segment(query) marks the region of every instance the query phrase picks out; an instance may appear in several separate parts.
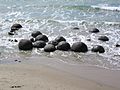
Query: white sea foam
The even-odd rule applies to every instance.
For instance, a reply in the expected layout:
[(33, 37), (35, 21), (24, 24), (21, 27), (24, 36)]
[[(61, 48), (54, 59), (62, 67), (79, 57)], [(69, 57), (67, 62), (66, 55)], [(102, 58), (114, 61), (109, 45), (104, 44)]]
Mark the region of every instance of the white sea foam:
[(120, 11), (120, 6), (116, 7), (118, 6), (110, 6), (107, 4), (101, 4), (97, 5), (93, 5), (90, 7), (95, 8), (106, 10), (116, 11)]

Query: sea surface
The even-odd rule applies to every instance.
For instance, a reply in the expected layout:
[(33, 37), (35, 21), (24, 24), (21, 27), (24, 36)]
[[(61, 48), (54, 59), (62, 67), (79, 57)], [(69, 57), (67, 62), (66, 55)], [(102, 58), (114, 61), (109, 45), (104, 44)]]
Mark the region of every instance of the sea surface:
[[(0, 61), (2, 61), (11, 58), (16, 58), (36, 56), (46, 56), (51, 58), (53, 57), (61, 59), (63, 62), (75, 65), (78, 64), (86, 64), (114, 70), (120, 70), (120, 47), (115, 46), (117, 43), (120, 44), (120, 0), (0, 0)], [(31, 51), (19, 51), (18, 48), (18, 42), (14, 42), (15, 39), (19, 40), (25, 38), (25, 39), (29, 39), (31, 37), (31, 33), (36, 30), (40, 31), (49, 37), (49, 41), (60, 35), (61, 36), (65, 37), (67, 40), (71, 45), (75, 42), (81, 41), (87, 44), (89, 51), (86, 53), (75, 53), (70, 51), (66, 52), (60, 51), (56, 51), (51, 53), (47, 53), (42, 50), (44, 49), (34, 49)], [(10, 32), (10, 27), (15, 23), (20, 23), (23, 27), (22, 29), (16, 32), (16, 35), (10, 36), (8, 34), (9, 30)], [(95, 45), (102, 45), (105, 49), (106, 52), (102, 54), (90, 52), (91, 48)], [(98, 41), (98, 37), (102, 35), (105, 35), (109, 37), (110, 41), (104, 42)], [(90, 33), (89, 30), (93, 28), (98, 28), (101, 32), (97, 34)], [(73, 29), (74, 27), (78, 27), (80, 29)], [(92, 41), (87, 41), (88, 38), (92, 39), (90, 40)]]

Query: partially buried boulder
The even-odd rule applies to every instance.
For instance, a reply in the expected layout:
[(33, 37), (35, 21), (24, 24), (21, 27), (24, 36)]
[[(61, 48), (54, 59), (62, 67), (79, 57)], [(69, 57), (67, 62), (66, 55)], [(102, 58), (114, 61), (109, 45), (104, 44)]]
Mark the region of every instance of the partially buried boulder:
[(33, 47), (38, 48), (45, 48), (43, 47), (47, 44), (43, 41), (36, 41), (35, 43), (34, 41)]
[(55, 46), (51, 44), (47, 44), (44, 48), (44, 51), (47, 52), (52, 52), (56, 50)]
[(35, 41), (42, 41), (40, 40), (47, 42), (49, 41), (47, 36), (45, 35), (38, 35), (35, 39)]
[(58, 50), (69, 51), (67, 50), (71, 49), (70, 44), (65, 41), (62, 41), (58, 43), (57, 48)]
[(61, 36), (59, 36), (55, 38), (55, 41), (59, 42), (63, 41), (67, 41), (66, 40), (64, 37)]
[(97, 39), (99, 40), (104, 41), (109, 41), (109, 38), (106, 36), (101, 36)]
[(43, 34), (39, 31), (33, 31), (31, 35), (31, 36), (35, 38), (39, 35), (41, 35)]
[(96, 28), (91, 29), (89, 32), (94, 33), (98, 33), (100, 31)]
[(88, 50), (88, 49), (87, 45), (82, 42), (76, 42), (75, 44), (74, 42), (71, 48), (72, 51), (77, 52), (87, 52)]
[(32, 50), (33, 46), (32, 42), (29, 40), (25, 39), (21, 39), (18, 45), (19, 49), (22, 50)]
[(49, 40), (48, 44), (51, 44), (55, 46), (58, 45), (58, 42), (54, 40), (50, 41)]
[(92, 52), (96, 52), (103, 53), (105, 52), (105, 48), (104, 50), (103, 46), (97, 45), (95, 46), (91, 49)]
[(21, 27), (22, 29), (22, 25), (20, 24), (13, 24), (11, 27), (11, 31), (9, 32), (13, 32), (20, 29)]

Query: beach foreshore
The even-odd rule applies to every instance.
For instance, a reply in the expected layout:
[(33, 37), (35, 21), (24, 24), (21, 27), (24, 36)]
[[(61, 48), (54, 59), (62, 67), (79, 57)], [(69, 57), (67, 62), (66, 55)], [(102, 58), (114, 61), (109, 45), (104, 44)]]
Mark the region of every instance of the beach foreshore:
[[(22, 62), (6, 63), (4, 63), (0, 62), (0, 90), (42, 90), (120, 90), (120, 71), (114, 70), (109, 70), (92, 66), (86, 65), (78, 65), (70, 64), (63, 62), (60, 60), (56, 58), (40, 57), (30, 57), (28, 58), (22, 58), (18, 60)], [(12, 59), (15, 60), (15, 59), (16, 58)], [(25, 59), (27, 60), (22, 60)]]

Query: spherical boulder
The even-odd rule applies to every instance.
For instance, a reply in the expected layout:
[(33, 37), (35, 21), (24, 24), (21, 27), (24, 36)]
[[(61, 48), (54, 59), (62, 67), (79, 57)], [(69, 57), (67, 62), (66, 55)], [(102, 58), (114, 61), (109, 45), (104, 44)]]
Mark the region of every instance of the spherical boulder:
[(96, 52), (103, 53), (105, 52), (105, 48), (104, 50), (103, 46), (97, 45), (95, 46), (91, 49), (92, 52)]
[(47, 52), (52, 52), (56, 50), (55, 46), (51, 44), (47, 44), (44, 48), (44, 51)]
[(104, 41), (109, 41), (109, 38), (106, 36), (101, 36), (97, 39), (99, 40)]
[(39, 31), (36, 31), (32, 32), (31, 36), (35, 38), (39, 35), (41, 35), (43, 34)]
[(49, 40), (48, 44), (51, 44), (55, 46), (58, 45), (58, 42), (54, 40), (50, 41)]
[(22, 25), (20, 24), (16, 24), (18, 23), (14, 24), (11, 26), (11, 32), (13, 32), (20, 29), (21, 27), (22, 29)]
[(70, 49), (71, 49), (70, 44), (65, 41), (62, 41), (58, 43), (57, 48), (58, 50), (67, 51)]
[(43, 41), (36, 41), (35, 43), (34, 41), (33, 47), (38, 48), (45, 48), (43, 47), (47, 44)]
[(77, 52), (87, 52), (88, 50), (88, 49), (87, 45), (82, 42), (76, 42), (75, 44), (74, 42), (71, 48), (72, 51)]
[(42, 41), (40, 40), (47, 42), (49, 41), (47, 36), (45, 35), (38, 35), (35, 39), (35, 41)]
[(55, 38), (55, 41), (59, 42), (63, 41), (67, 41), (66, 40), (64, 37), (61, 36), (59, 36)]
[(91, 29), (89, 32), (94, 33), (98, 33), (100, 31), (96, 28)]
[(19, 49), (22, 50), (32, 50), (33, 46), (32, 42), (29, 40), (25, 39), (21, 39), (18, 45)]

